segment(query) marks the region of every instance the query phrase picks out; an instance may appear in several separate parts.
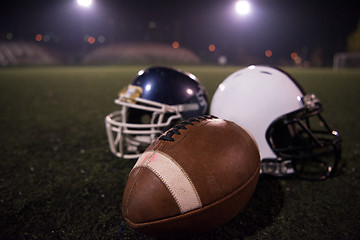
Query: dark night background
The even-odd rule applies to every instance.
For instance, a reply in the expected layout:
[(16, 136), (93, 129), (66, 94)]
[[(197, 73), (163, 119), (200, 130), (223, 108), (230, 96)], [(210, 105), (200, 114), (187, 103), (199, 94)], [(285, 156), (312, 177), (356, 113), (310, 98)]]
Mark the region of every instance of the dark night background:
[[(303, 239), (323, 240), (342, 239), (358, 240), (360, 235), (360, 107), (360, 57), (353, 65), (358, 69), (331, 69), (334, 53), (347, 51), (347, 38), (357, 29), (360, 34), (360, 0), (250, 0), (253, 12), (246, 17), (237, 15), (234, 8), (236, 0), (95, 0), (91, 9), (80, 8), (75, 0), (0, 0), (0, 239), (148, 239), (126, 225), (121, 209), (122, 195), (129, 173), (135, 162), (117, 158), (110, 153), (103, 117), (120, 107), (113, 103), (118, 92), (133, 79), (138, 71), (154, 62), (112, 62), (108, 64), (93, 53), (98, 51), (107, 54), (121, 55), (123, 49), (114, 52), (102, 51), (104, 47), (112, 50), (123, 43), (133, 43), (136, 48), (144, 43), (160, 43), (166, 46), (166, 58), (172, 52), (178, 53), (187, 48), (200, 57), (202, 64), (185, 62), (175, 63), (175, 67), (194, 74), (204, 83), (211, 104), (212, 97), (221, 81), (247, 64), (266, 64), (278, 66), (295, 78), (308, 93), (314, 93), (320, 98), (325, 110), (322, 114), (332, 129), (338, 130), (343, 138), (342, 155), (338, 173), (334, 178), (316, 182), (297, 179), (262, 177), (252, 198), (245, 210), (223, 227), (199, 237), (185, 236), (189, 239)], [(311, 64), (309, 68), (295, 65), (289, 55), (294, 51)], [(229, 66), (215, 66), (218, 56), (227, 56)], [(85, 57), (94, 56), (101, 60), (100, 66), (84, 61)], [(43, 52), (59, 56), (60, 61), (51, 62)], [(91, 45), (83, 36), (93, 36), (96, 41)], [(175, 41), (180, 42), (180, 49), (172, 49), (171, 44)], [(213, 53), (208, 50), (209, 43), (217, 46)], [(264, 53), (271, 49), (274, 54), (268, 59)], [(249, 102), (249, 108), (256, 108), (256, 102)], [(134, 51), (142, 57), (144, 49)], [(37, 34), (41, 34), (42, 40), (36, 41)], [(172, 66), (172, 62), (164, 61), (166, 66)]]
[[(39, 43), (57, 50), (62, 53), (75, 54), (80, 51), (87, 51), (100, 45), (99, 41), (90, 46), (83, 39), (85, 35), (97, 36), (104, 36), (106, 40), (103, 44), (107, 44), (123, 42), (157, 42), (170, 44), (174, 41), (178, 41), (181, 47), (188, 48), (201, 57), (205, 62), (221, 55), (226, 55), (230, 63), (237, 63), (240, 56), (265, 59), (264, 52), (268, 49), (272, 50), (274, 59), (281, 63), (282, 59), (287, 59), (292, 51), (298, 52), (304, 60), (312, 58), (317, 54), (322, 56), (324, 65), (331, 65), (334, 53), (346, 50), (347, 37), (356, 29), (360, 14), (360, 5), (358, 1), (338, 0), (329, 1), (309, 0), (251, 0), (252, 12), (247, 16), (240, 16), (235, 13), (233, 0), (153, 1), (93, 0), (93, 6), (89, 9), (81, 9), (74, 0), (52, 1), (13, 1), (2, 1), (0, 11), (0, 41), (8, 41), (8, 33), (13, 33), (11, 41), (35, 41), (35, 36), (39, 33), (50, 36), (50, 40), (45, 43)], [(217, 50), (210, 55), (208, 49), (209, 44), (215, 44)]]

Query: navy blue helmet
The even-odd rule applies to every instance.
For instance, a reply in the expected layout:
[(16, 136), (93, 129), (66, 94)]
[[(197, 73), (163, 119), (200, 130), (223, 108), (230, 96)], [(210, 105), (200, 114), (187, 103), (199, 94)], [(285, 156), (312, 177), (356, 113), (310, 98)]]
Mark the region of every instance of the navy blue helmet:
[(203, 115), (208, 113), (208, 99), (205, 89), (198, 79), (193, 74), (166, 67), (153, 67), (148, 69), (139, 71), (137, 77), (128, 85), (121, 90), (117, 99), (115, 99), (115, 103), (121, 106), (120, 110), (113, 112), (106, 116), (105, 122), (110, 148), (115, 155), (122, 158), (137, 158), (146, 148), (155, 139), (164, 132), (179, 122), (192, 117)]

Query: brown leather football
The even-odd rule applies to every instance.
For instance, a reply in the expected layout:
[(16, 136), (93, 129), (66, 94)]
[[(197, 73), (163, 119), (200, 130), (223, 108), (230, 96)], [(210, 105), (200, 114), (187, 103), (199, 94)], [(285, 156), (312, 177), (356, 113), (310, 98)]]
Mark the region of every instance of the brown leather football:
[(211, 116), (202, 116), (185, 121), (166, 132), (151, 144), (139, 158), (129, 175), (128, 181), (124, 191), (122, 206), (122, 213), (127, 223), (134, 229), (143, 233), (156, 235), (186, 233), (199, 233), (211, 230), (227, 222), (239, 213), (244, 207), (252, 196), (258, 181), (260, 168), (260, 160), (259, 151), (253, 138), (243, 129), (234, 123)]

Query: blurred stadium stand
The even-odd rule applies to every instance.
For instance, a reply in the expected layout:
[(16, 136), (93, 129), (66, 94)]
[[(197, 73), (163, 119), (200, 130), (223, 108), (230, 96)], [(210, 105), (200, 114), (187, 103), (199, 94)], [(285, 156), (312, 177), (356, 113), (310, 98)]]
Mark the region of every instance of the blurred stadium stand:
[(198, 64), (201, 62), (199, 56), (186, 48), (180, 47), (175, 49), (171, 45), (154, 43), (132, 43), (114, 44), (102, 46), (97, 46), (90, 50), (77, 52), (67, 52), (61, 51), (61, 54), (54, 48), (43, 46), (35, 43), (27, 42), (0, 42), (0, 67), (13, 66), (38, 65), (76, 64), (87, 64), (91, 65), (112, 64), (127, 64), (150, 63), (192, 64)]
[(120, 64), (143, 63), (167, 63), (190, 64), (196, 64), (200, 63), (200, 58), (191, 51), (185, 48), (180, 47), (175, 49), (169, 45), (153, 43), (130, 43), (126, 44), (115, 44), (99, 47), (93, 50), (83, 57), (83, 63), (88, 64)]
[(43, 47), (37, 44), (25, 42), (0, 42), (0, 66), (8, 66), (31, 65), (49, 65), (60, 64), (61, 62), (60, 58), (56, 57), (56, 54), (50, 53), (52, 52)]

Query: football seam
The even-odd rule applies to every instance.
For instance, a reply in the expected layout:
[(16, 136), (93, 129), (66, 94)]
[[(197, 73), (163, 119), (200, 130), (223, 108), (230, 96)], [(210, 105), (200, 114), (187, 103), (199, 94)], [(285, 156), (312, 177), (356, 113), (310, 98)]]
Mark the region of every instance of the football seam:
[[(184, 136), (183, 138), (176, 142), (178, 143), (175, 144), (178, 144), (182, 142), (187, 136), (191, 132), (196, 129), (201, 128), (199, 127), (203, 127), (211, 122), (209, 120), (208, 118), (206, 122), (203, 122), (206, 120), (204, 120), (200, 122), (193, 125), (195, 125), (194, 128), (191, 129), (187, 131), (187, 132)], [(201, 123), (203, 123), (202, 125), (198, 125)]]
[[(183, 130), (186, 131), (186, 132), (181, 139), (175, 142), (166, 142), (162, 140), (164, 143), (162, 147), (161, 148), (162, 152), (167, 149), (171, 149), (175, 147), (176, 145), (181, 143), (187, 136), (189, 134), (194, 130), (199, 128), (205, 126), (211, 122), (209, 121), (214, 119), (204, 119), (206, 120), (202, 120), (199, 122), (195, 122), (193, 128), (189, 130)], [(201, 124), (202, 123), (204, 124)], [(159, 148), (160, 150), (160, 147)]]
[(211, 208), (212, 207), (229, 198), (230, 198), (238, 192), (247, 187), (252, 180), (259, 175), (260, 169), (261, 164), (259, 163), (256, 170), (252, 176), (246, 181), (246, 183), (241, 186), (234, 191), (220, 199), (210, 204), (205, 206), (202, 208), (192, 210), (183, 214), (167, 218), (146, 222), (135, 223), (126, 217), (124, 217), (126, 221), (132, 225), (134, 227), (145, 227), (149, 225), (161, 223), (166, 221), (170, 221), (178, 218), (182, 218), (188, 215), (195, 214), (196, 214), (196, 212), (202, 211), (205, 209)]

